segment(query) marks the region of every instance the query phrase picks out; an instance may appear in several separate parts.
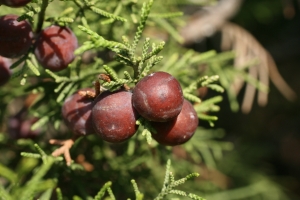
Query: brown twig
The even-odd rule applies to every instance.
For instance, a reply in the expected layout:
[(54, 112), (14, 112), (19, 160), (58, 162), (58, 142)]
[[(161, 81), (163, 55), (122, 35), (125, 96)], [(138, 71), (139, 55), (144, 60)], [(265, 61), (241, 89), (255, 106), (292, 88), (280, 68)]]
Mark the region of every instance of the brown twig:
[(53, 139), (49, 140), (49, 143), (53, 145), (61, 145), (61, 147), (52, 152), (52, 156), (57, 157), (63, 154), (67, 165), (70, 166), (72, 162), (72, 159), (70, 154), (70, 150), (73, 145), (74, 145), (75, 141), (79, 138), (78, 136), (74, 136), (73, 138), (65, 140), (59, 140)]
[(96, 92), (85, 90), (80, 90), (82, 91), (78, 91), (78, 93), (80, 96), (93, 99), (94, 98), (97, 96)]

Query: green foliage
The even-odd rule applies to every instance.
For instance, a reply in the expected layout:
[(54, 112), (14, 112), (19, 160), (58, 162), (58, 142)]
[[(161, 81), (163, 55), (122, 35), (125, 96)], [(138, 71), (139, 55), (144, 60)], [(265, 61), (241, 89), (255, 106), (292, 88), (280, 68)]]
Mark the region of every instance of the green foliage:
[[(59, 1), (37, 0), (30, 3), (26, 7), (14, 10), (1, 6), (5, 12), (20, 12), (19, 20), (29, 20), (37, 33), (50, 24), (66, 25), (72, 28), (78, 38), (80, 46), (75, 52), (76, 57), (66, 70), (56, 73), (41, 67), (36, 60), (32, 49), (12, 64), (13, 73), (10, 83), (0, 90), (0, 132), (0, 149), (4, 156), (0, 158), (0, 181), (4, 183), (0, 188), (0, 199), (122, 199), (130, 197), (138, 200), (147, 199), (163, 199), (167, 196), (182, 199), (201, 199), (236, 198), (246, 198), (266, 192), (257, 188), (261, 186), (272, 186), (273, 191), (279, 191), (279, 186), (265, 183), (273, 183), (268, 177), (263, 177), (259, 183), (249, 182), (250, 186), (224, 191), (211, 181), (198, 178), (200, 172), (207, 168), (211, 174), (218, 169), (218, 165), (224, 158), (224, 153), (233, 149), (233, 143), (221, 140), (225, 132), (219, 129), (207, 129), (200, 126), (214, 126), (214, 122), (218, 119), (216, 112), (220, 110), (219, 104), (225, 96), (216, 96), (214, 92), (228, 94), (232, 110), (238, 110), (238, 104), (230, 84), (237, 76), (250, 83), (260, 90), (268, 91), (265, 86), (247, 74), (247, 68), (236, 69), (231, 65), (236, 53), (209, 51), (201, 53), (182, 47), (183, 39), (178, 31), (184, 22), (181, 4), (194, 5), (191, 1), (178, 1), (174, 0), (162, 1), (138, 1), (134, 0), (118, 1), (87, 1), (69, 0)], [(66, 139), (70, 133), (62, 123), (61, 106), (66, 98), (79, 89), (93, 86), (93, 82), (100, 82), (102, 91), (107, 90), (113, 91), (126, 86), (133, 87), (141, 79), (153, 71), (167, 71), (180, 81), (185, 98), (193, 103), (199, 119), (199, 126), (193, 138), (187, 143), (179, 147), (165, 147), (152, 140), (151, 134), (156, 132), (147, 120), (139, 118), (136, 123), (139, 127), (137, 134), (128, 141), (117, 145), (108, 144), (95, 135), (90, 135), (76, 142), (71, 151), (73, 162), (67, 166), (63, 157), (52, 157), (51, 153), (55, 148), (47, 143), (50, 138)], [(42, 135), (35, 139), (15, 139), (8, 135), (9, 131), (4, 122), (11, 117), (22, 107), (26, 107), (26, 117), (33, 116), (38, 118), (31, 126), (31, 130), (42, 130)], [(206, 97), (199, 95), (198, 89), (207, 88), (214, 95)], [(215, 1), (206, 0), (198, 4), (212, 5)], [(106, 74), (110, 80), (100, 79), (99, 74)], [(31, 96), (36, 96), (28, 105), (24, 103)], [(177, 174), (183, 178), (176, 180), (173, 174)], [(243, 193), (251, 189), (257, 193)], [(158, 186), (164, 178), (163, 187)], [(170, 158), (174, 164), (172, 171)], [(16, 102), (10, 103), (15, 98)]]
[(156, 200), (165, 199), (163, 198), (169, 194), (176, 194), (182, 196), (187, 196), (191, 198), (191, 199), (200, 200), (204, 200), (204, 199), (194, 194), (189, 193), (188, 195), (186, 192), (179, 190), (174, 190), (174, 188), (179, 186), (179, 185), (183, 184), (188, 180), (194, 177), (198, 177), (200, 175), (197, 173), (193, 173), (188, 175), (184, 178), (180, 179), (176, 181), (172, 172), (170, 172), (170, 168), (171, 162), (172, 161), (168, 160), (167, 164), (165, 177), (162, 190), (161, 191), (155, 199)]

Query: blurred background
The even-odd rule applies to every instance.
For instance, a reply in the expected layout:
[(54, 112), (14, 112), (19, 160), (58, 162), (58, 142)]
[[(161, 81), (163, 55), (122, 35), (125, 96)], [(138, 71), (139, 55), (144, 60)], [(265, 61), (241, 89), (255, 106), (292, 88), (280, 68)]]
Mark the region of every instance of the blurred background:
[[(186, 41), (186, 47), (202, 52), (214, 49), (220, 52), (224, 50), (235, 50), (240, 58), (236, 60), (237, 66), (254, 58), (262, 59), (265, 63), (254, 65), (259, 73), (258, 77), (263, 82), (270, 78), (270, 91), (267, 98), (263, 94), (260, 98), (256, 90), (249, 96), (247, 85), (237, 84), (237, 99), (242, 108), (236, 109), (228, 99), (227, 94), (223, 94), (224, 100), (220, 105), (221, 111), (217, 113), (218, 119), (213, 129), (222, 130), (226, 133), (224, 138), (215, 140), (221, 142), (225, 140), (234, 144), (234, 150), (224, 152), (224, 156), (216, 162), (216, 168), (212, 169), (193, 160), (183, 148), (177, 147), (170, 149), (158, 149), (164, 158), (171, 154), (178, 177), (183, 177), (187, 171), (200, 171), (201, 175), (196, 185), (192, 182), (186, 186), (187, 191), (193, 188), (193, 192), (212, 200), (223, 199), (273, 199), (300, 199), (300, 78), (300, 1), (296, 0), (219, 0), (220, 4), (206, 7), (188, 6), (184, 9), (187, 14), (194, 13), (190, 20), (190, 28), (196, 28), (198, 32), (187, 28), (182, 33)], [(120, 193), (120, 199), (125, 199), (124, 191), (132, 193), (132, 187), (128, 185), (129, 178), (140, 178), (145, 193), (152, 195), (160, 188), (165, 167), (165, 160), (159, 158), (151, 163), (148, 169), (144, 163), (151, 161), (145, 156), (156, 157), (155, 151), (147, 147), (139, 154), (135, 154), (135, 159), (124, 154), (126, 148), (122, 146), (111, 146), (91, 136), (82, 140), (78, 148), (72, 151), (78, 163), (83, 163), (91, 169), (84, 172), (73, 172), (60, 166), (54, 167), (52, 177), (59, 177), (59, 187), (65, 190), (65, 194), (71, 196), (78, 191), (82, 194), (96, 194), (102, 184), (110, 180), (114, 182), (114, 190)], [(19, 151), (33, 152), (32, 142), (19, 140), (18, 146), (10, 140), (3, 142), (0, 146), (1, 151), (0, 162), (14, 170), (19, 162)], [(63, 138), (67, 135), (60, 135), (53, 129), (48, 129), (42, 138), (33, 140), (47, 149), (48, 154), (54, 147), (49, 147), (47, 140), (51, 138)], [(30, 95), (27, 104), (24, 98), (15, 100), (11, 104), (9, 112), (21, 118), (27, 118), (20, 105), (30, 106)], [(23, 128), (27, 130), (25, 139), (36, 134), (28, 130), (36, 119), (32, 118)], [(281, 77), (290, 87), (281, 87)], [(208, 123), (204, 122), (200, 125), (212, 130)], [(33, 164), (28, 169), (28, 173), (37, 165), (37, 161)], [(12, 120), (19, 131), (20, 122)], [(135, 162), (130, 166), (122, 167), (121, 164)], [(209, 91), (207, 97), (215, 96), (215, 92)], [(6, 180), (0, 178), (0, 183), (7, 184)], [(276, 75), (276, 68), (282, 77)], [(152, 163), (161, 165), (154, 168)], [(0, 131), (6, 130), (5, 124)], [(270, 62), (269, 54), (274, 58)], [(51, 86), (52, 82), (45, 82)], [(216, 2), (208, 0), (203, 2)], [(126, 190), (121, 187), (126, 185)], [(13, 126), (11, 132), (15, 131)], [(144, 153), (150, 151), (149, 155)], [(200, 24), (196, 24), (198, 19)], [(57, 119), (61, 118), (60, 114)]]
[[(236, 14), (231, 21), (241, 26), (251, 33), (273, 57), (280, 73), (285, 80), (295, 92), (299, 98), (294, 101), (287, 101), (271, 82), (268, 102), (266, 106), (260, 107), (255, 100), (251, 111), (247, 114), (240, 112), (232, 112), (226, 101), (222, 101), (221, 110), (217, 127), (224, 128), (227, 134), (226, 139), (235, 143), (235, 150), (227, 155), (228, 160), (233, 157), (238, 157), (240, 162), (232, 166), (232, 170), (238, 170), (240, 163), (247, 163), (249, 167), (261, 170), (274, 178), (287, 189), (291, 199), (300, 199), (300, 103), (299, 99), (300, 95), (300, 14), (300, 1), (292, 0), (245, 0)], [(240, 103), (243, 99), (244, 87), (239, 95)], [(217, 38), (216, 34), (209, 39), (213, 41)]]

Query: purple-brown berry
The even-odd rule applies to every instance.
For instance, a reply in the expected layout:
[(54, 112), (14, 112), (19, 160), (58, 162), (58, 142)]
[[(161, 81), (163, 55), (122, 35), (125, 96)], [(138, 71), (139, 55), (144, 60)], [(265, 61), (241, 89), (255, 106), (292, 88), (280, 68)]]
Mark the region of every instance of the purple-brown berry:
[(108, 91), (103, 93), (96, 98), (92, 113), (94, 128), (97, 134), (104, 140), (108, 142), (115, 143), (119, 143), (124, 141), (128, 139), (134, 135), (137, 130), (136, 119), (137, 121), (138, 114), (135, 110), (132, 105), (132, 93), (125, 91), (110, 92)]
[(9, 14), (10, 15), (5, 15), (1, 17), (0, 18), (0, 55), (4, 57), (11, 58), (19, 57), (20, 56), (26, 53), (29, 49), (32, 43), (33, 34), (31, 25), (25, 20), (18, 22), (17, 20), (18, 16), (17, 15)]
[(30, 2), (32, 0), (0, 0), (0, 5), (2, 4), (7, 6), (10, 7), (15, 8), (24, 6)]
[(182, 144), (188, 141), (194, 134), (198, 126), (198, 119), (197, 114), (191, 103), (186, 100), (184, 100), (183, 106), (181, 111), (177, 118), (167, 122), (151, 122), (152, 127), (157, 131), (156, 133), (152, 133), (152, 137), (159, 143), (163, 145), (173, 146)]
[(132, 101), (133, 105), (140, 115), (146, 119), (150, 121), (154, 121), (161, 122), (168, 121), (175, 118), (180, 112), (182, 108), (184, 97), (183, 99), (183, 94), (182, 89), (179, 82), (171, 75), (165, 72), (155, 72), (145, 77), (139, 81), (133, 90), (133, 94)]
[(75, 57), (74, 52), (78, 46), (78, 42), (76, 37), (74, 33), (67, 27), (63, 27), (55, 25), (46, 28), (42, 30), (36, 42), (36, 46), (34, 52), (37, 59), (41, 65), (45, 68), (55, 72), (60, 71), (68, 67), (69, 64), (73, 61)]
[(79, 91), (89, 91), (93, 92), (93, 89), (87, 88), (86, 89), (82, 89), (70, 96), (66, 99), (62, 107), (62, 115), (64, 120), (66, 124), (70, 129), (73, 133), (80, 136), (94, 133), (92, 118), (91, 114), (93, 106), (93, 99), (90, 98), (86, 96), (80, 96)]

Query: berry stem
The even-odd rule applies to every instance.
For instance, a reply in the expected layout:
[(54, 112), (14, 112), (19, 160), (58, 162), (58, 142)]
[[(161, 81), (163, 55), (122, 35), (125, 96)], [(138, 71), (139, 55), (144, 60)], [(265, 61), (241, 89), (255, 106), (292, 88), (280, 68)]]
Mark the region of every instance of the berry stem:
[(36, 33), (39, 33), (42, 29), (44, 21), (46, 9), (49, 3), (49, 1), (47, 0), (42, 0), (41, 11), (39, 13), (38, 17), (38, 21), (37, 26)]

